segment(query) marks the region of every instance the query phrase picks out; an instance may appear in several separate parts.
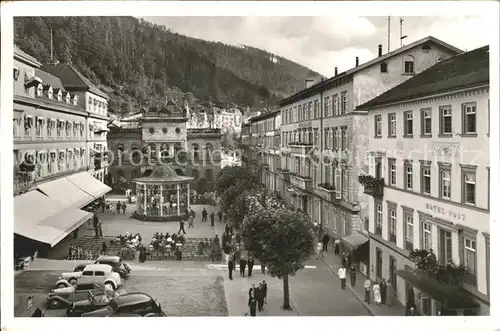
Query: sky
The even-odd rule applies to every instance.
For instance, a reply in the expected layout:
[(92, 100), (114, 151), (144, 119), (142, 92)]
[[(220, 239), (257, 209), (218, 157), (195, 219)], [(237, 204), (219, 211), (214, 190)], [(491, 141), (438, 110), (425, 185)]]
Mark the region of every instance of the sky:
[[(175, 32), (189, 36), (211, 41), (218, 41), (233, 45), (242, 44), (259, 48), (299, 63), (328, 77), (333, 75), (336, 66), (340, 73), (355, 66), (355, 56), (359, 57), (361, 64), (376, 57), (378, 44), (383, 44), (383, 52), (387, 53), (388, 35), (388, 17), (365, 17), (344, 15), (337, 17), (332, 16), (298, 17), (227, 17), (142, 17), (156, 24), (161, 24)], [(408, 35), (404, 40), (404, 45), (431, 35), (463, 50), (470, 50), (489, 44), (488, 35), (484, 33), (484, 17), (477, 16), (411, 17), (395, 17), (391, 18), (391, 50), (400, 47), (400, 18), (403, 18), (403, 35)]]

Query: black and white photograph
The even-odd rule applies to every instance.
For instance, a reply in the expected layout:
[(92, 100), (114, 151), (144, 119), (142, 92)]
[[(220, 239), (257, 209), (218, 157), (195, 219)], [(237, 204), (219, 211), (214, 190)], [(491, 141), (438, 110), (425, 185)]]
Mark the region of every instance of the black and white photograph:
[[(445, 13), (445, 3), (436, 3), (436, 11), (374, 10), (368, 10), (376, 4), (359, 3), (348, 13), (332, 3), (308, 12), (295, 10), (288, 16), (282, 3), (276, 10), (254, 14), (235, 9), (225, 17), (222, 3), (214, 4), (214, 14), (200, 2), (194, 17), (185, 4), (173, 15), (167, 2), (147, 2), (147, 9), (113, 14), (113, 7), (132, 8), (132, 2), (74, 2), (82, 9), (63, 12), (56, 1), (32, 4), (56, 9), (15, 13), (13, 4), (2, 21), (2, 80), (1, 137), (2, 171), (2, 322), (2, 326), (15, 331), (18, 317), (58, 317), (69, 322), (92, 317), (238, 317), (256, 321), (250, 317), (399, 317), (490, 316), (491, 286), (490, 242), (498, 183), (498, 3), (486, 2), (467, 12), (465, 5)], [(295, 328), (293, 320), (286, 319), (288, 328)], [(279, 328), (279, 321), (267, 328)]]

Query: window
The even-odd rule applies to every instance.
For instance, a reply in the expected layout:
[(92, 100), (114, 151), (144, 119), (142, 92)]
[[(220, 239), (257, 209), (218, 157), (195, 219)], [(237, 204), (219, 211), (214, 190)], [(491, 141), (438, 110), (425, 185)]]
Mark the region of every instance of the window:
[(439, 263), (443, 265), (447, 264), (449, 261), (453, 261), (452, 258), (452, 243), (451, 232), (443, 229), (439, 229)]
[(342, 128), (342, 148), (343, 150), (347, 150), (349, 147), (348, 140), (348, 136), (347, 127), (343, 127), (345, 128)]
[(476, 183), (476, 178), (475, 169), (471, 169), (465, 168), (467, 169), (462, 169), (462, 202), (473, 205), (475, 205)]
[(39, 84), (37, 87), (37, 89), (36, 93), (37, 97), (42, 97), (43, 92), (43, 88), (42, 84)]
[(413, 242), (414, 232), (414, 227), (413, 218), (412, 214), (408, 213), (404, 213), (405, 231), (405, 249), (411, 252), (414, 248)]
[(429, 165), (425, 165), (421, 164), (421, 193), (427, 194), (431, 194), (431, 170)]
[(463, 134), (476, 134), (476, 103), (468, 103), (462, 105), (463, 119)]
[(431, 109), (422, 109), (421, 112), (421, 135), (426, 136), (431, 136), (432, 134), (432, 124)]
[(394, 186), (398, 185), (397, 184), (397, 177), (396, 160), (394, 159), (388, 159), (389, 177), (389, 185)]
[(376, 219), (375, 234), (380, 235), (382, 235), (382, 223), (383, 211), (382, 206), (380, 203), (376, 205)]
[(451, 106), (445, 106), (439, 108), (440, 116), (440, 134), (443, 135), (451, 135), (452, 133), (452, 111)]
[(319, 131), (316, 127), (314, 130), (314, 135), (313, 142), (314, 146), (318, 146), (319, 144)]
[(389, 208), (389, 241), (396, 243), (397, 220), (397, 215), (396, 210), (391, 208), (390, 210)]
[(422, 249), (429, 251), (432, 249), (432, 227), (430, 223), (423, 223), (423, 232), (422, 245)]
[(464, 244), (462, 264), (464, 266), (467, 268), (467, 273), (471, 275), (476, 275), (476, 243), (475, 241), (468, 238), (463, 238), (463, 242)]
[(332, 111), (333, 115), (338, 116), (340, 112), (339, 113), (338, 100), (338, 95), (336, 94), (332, 96)]
[(386, 73), (388, 72), (388, 68), (387, 63), (384, 62), (380, 64), (380, 70), (382, 73)]
[(341, 95), (341, 112), (342, 114), (346, 114), (348, 106), (347, 105), (347, 92), (343, 92)]
[(440, 198), (447, 199), (451, 199), (451, 170), (449, 166), (444, 167), (440, 166), (441, 167), (440, 172)]
[(303, 120), (303, 118), (302, 105), (299, 105), (298, 108), (298, 120), (301, 121)]
[(308, 106), (306, 116), (306, 120), (310, 120), (312, 117), (312, 109), (313, 105), (312, 101), (308, 103)]
[(404, 113), (404, 135), (407, 136), (413, 136), (413, 112), (411, 111), (407, 111), (405, 112)]
[(392, 114), (388, 114), (388, 136), (391, 137), (395, 137), (396, 135), (396, 114), (394, 113), (390, 113)]
[(407, 55), (404, 60), (404, 73), (407, 74), (414, 74), (415, 72), (414, 63), (415, 61), (413, 56), (409, 55)]
[(343, 236), (345, 236), (349, 235), (350, 231), (349, 230), (349, 225), (347, 216), (344, 214), (342, 214), (343, 224)]
[(325, 109), (324, 108), (325, 117), (331, 116), (330, 99), (329, 97), (325, 97), (324, 100), (324, 107)]
[(104, 271), (95, 271), (95, 276), (105, 276), (105, 275)]
[(83, 271), (82, 274), (84, 276), (93, 276), (93, 272), (91, 271)]
[(315, 100), (314, 103), (314, 119), (319, 118), (319, 100)]
[(13, 124), (13, 136), (16, 137), (20, 137), (20, 123), (21, 119), (19, 118), (15, 118), (15, 116), (14, 115)]
[(377, 115), (374, 117), (375, 129), (375, 137), (381, 137), (382, 135), (382, 117), (381, 115)]
[(51, 87), (49, 87), (47, 94), (48, 92), (48, 98), (51, 99), (53, 98), (53, 91)]
[(409, 190), (412, 190), (413, 188), (413, 163), (412, 165), (411, 161), (406, 161), (404, 167), (405, 165), (405, 188)]
[(342, 199), (346, 201), (348, 200), (348, 170), (345, 168), (341, 168), (342, 176)]
[(335, 168), (335, 183), (334, 188), (335, 186), (336, 199), (341, 199), (342, 197), (343, 186), (342, 185), (342, 170), (339, 168)]

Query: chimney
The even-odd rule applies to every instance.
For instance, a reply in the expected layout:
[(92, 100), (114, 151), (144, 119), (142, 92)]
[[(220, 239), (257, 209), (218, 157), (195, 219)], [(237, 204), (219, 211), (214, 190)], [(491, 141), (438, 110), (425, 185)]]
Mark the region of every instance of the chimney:
[(338, 74), (338, 69), (339, 68), (335, 67), (335, 76), (339, 75)]
[(380, 43), (378, 46), (378, 56), (381, 57), (382, 55), (382, 46)]
[(305, 82), (305, 88), (308, 89), (314, 85), (314, 80), (310, 79), (306, 79)]
[(359, 57), (356, 57), (355, 60), (355, 66), (357, 67), (359, 64)]

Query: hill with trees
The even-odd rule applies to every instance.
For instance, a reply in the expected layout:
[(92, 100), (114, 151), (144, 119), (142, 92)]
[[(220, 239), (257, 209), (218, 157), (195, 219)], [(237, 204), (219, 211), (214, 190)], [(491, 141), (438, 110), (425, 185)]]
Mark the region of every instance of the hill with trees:
[(118, 114), (124, 115), (166, 97), (172, 97), (178, 101), (186, 101), (193, 106), (206, 105), (210, 102), (218, 106), (263, 107), (273, 104), (282, 97), (296, 91), (298, 84), (303, 84), (304, 79), (321, 75), (296, 63), (261, 50), (245, 46), (238, 47), (192, 38), (171, 32), (166, 28), (141, 19), (130, 17), (18, 17), (14, 19), (15, 33), (15, 43), (23, 50), (45, 63), (51, 61), (51, 34), (53, 47), (53, 60), (72, 64), (93, 82), (110, 95), (109, 110)]

